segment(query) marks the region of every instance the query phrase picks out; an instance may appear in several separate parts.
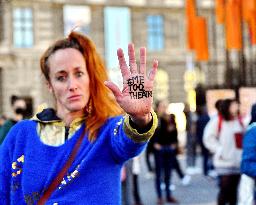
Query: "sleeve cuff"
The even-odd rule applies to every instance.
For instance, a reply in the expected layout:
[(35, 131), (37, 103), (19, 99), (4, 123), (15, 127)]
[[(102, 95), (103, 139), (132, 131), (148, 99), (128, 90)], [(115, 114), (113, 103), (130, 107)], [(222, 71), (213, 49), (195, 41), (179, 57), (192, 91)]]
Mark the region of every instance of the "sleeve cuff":
[(129, 120), (129, 116), (127, 113), (125, 116), (124, 123), (123, 125), (124, 131), (128, 137), (134, 141), (134, 142), (139, 143), (145, 142), (149, 140), (153, 135), (158, 125), (158, 121), (156, 113), (152, 110), (151, 113), (153, 122), (151, 127), (147, 132), (143, 133), (139, 133), (136, 129), (132, 128), (132, 127)]

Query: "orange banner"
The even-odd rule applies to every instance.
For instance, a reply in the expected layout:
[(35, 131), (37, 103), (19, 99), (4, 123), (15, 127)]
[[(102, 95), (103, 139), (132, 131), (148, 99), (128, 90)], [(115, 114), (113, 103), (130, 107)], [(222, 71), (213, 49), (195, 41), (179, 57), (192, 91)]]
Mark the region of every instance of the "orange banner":
[(196, 10), (195, 1), (193, 0), (186, 0), (186, 12), (187, 28), (187, 43), (188, 49), (194, 49), (194, 41), (193, 43), (194, 35), (194, 19), (196, 15)]
[(248, 22), (250, 20), (251, 16), (251, 12), (252, 10), (256, 10), (256, 0), (243, 0), (242, 3), (243, 15), (243, 19)]
[(225, 6), (226, 7), (225, 9), (226, 13), (225, 15), (226, 23), (226, 43), (227, 49), (236, 49), (240, 50), (242, 47), (242, 39), (241, 20), (241, 6), (239, 2), (241, 1), (237, 0), (228, 0)]
[(195, 28), (197, 28), (194, 31), (194, 40), (196, 56), (196, 60), (199, 61), (207, 61), (209, 58), (208, 43), (208, 39), (207, 26), (206, 19), (203, 17), (196, 17), (194, 21)]
[(252, 45), (256, 45), (256, 10), (251, 10), (248, 20), (249, 33), (250, 39)]
[(219, 24), (223, 24), (225, 21), (225, 0), (215, 0), (215, 8), (216, 22)]

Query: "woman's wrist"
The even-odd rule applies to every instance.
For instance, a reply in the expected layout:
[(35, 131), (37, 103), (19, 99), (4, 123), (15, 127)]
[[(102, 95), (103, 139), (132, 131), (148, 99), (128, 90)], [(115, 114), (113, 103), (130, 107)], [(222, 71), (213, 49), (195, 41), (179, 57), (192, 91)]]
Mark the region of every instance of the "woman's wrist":
[(151, 122), (153, 118), (151, 112), (142, 116), (135, 116), (137, 117), (129, 115), (130, 119), (136, 126), (141, 128), (145, 127)]

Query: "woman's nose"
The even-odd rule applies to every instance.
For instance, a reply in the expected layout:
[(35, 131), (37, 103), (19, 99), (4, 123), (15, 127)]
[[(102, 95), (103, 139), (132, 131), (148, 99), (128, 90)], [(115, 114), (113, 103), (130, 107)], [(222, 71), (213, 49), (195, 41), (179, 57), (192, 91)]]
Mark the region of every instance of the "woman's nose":
[(77, 89), (77, 83), (75, 78), (71, 77), (69, 79), (68, 85), (69, 91), (73, 91)]

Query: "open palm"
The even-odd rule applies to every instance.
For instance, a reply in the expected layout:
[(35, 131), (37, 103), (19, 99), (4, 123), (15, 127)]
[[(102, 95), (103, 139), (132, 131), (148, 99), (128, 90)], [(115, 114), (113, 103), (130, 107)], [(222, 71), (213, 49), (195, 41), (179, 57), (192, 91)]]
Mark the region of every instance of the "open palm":
[(135, 58), (134, 44), (129, 44), (128, 47), (129, 63), (129, 67), (127, 66), (122, 49), (117, 49), (117, 54), (122, 75), (123, 79), (123, 90), (121, 91), (114, 83), (109, 81), (105, 83), (108, 88), (112, 91), (117, 101), (122, 109), (127, 113), (132, 116), (137, 117), (145, 115), (150, 113), (152, 107), (153, 99), (153, 90), (154, 80), (156, 73), (158, 65), (157, 59), (153, 61), (153, 67), (147, 77), (146, 68), (146, 48), (140, 48), (140, 65), (138, 69)]

